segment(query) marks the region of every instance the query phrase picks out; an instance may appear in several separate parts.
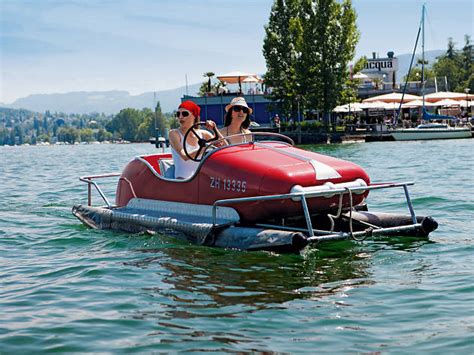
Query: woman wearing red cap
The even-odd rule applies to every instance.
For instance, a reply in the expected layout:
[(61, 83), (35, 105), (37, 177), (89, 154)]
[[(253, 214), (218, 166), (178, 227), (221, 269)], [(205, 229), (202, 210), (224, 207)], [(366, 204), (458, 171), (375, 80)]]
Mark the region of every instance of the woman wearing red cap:
[(235, 97), (225, 108), (226, 113), (224, 127), (220, 132), (223, 136), (241, 135), (225, 139), (230, 143), (228, 144), (236, 144), (252, 141), (251, 131), (247, 128), (250, 126), (250, 115), (253, 111), (247, 104), (243, 97)]
[[(199, 122), (200, 106), (189, 100), (180, 104), (176, 114), (180, 127), (169, 132), (169, 139), (171, 147), (171, 151), (175, 167), (175, 179), (186, 179), (192, 177), (197, 168), (199, 163), (192, 160), (186, 155), (183, 148), (184, 144), (183, 142), (186, 132), (195, 124)], [(186, 141), (186, 149), (189, 155), (194, 158), (196, 157), (199, 146), (197, 137), (192, 134), (188, 134)], [(205, 130), (195, 129), (196, 133), (202, 138), (209, 139), (213, 137), (211, 133)], [(206, 121), (206, 127), (212, 131), (216, 128), (216, 124), (212, 121)]]

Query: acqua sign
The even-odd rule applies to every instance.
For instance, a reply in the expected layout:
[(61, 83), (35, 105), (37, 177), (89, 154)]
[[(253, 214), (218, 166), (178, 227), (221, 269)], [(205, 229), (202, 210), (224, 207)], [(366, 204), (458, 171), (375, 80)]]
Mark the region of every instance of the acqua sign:
[(398, 69), (398, 59), (396, 58), (380, 58), (376, 59), (368, 59), (366, 64), (364, 65), (364, 69), (361, 71), (366, 73), (369, 72), (390, 72), (397, 71)]

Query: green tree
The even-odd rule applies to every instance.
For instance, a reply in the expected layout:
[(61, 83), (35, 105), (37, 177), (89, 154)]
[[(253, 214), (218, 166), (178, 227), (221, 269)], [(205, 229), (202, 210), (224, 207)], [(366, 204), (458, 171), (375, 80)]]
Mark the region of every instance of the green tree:
[(116, 136), (122, 137), (122, 139), (130, 141), (135, 141), (137, 134), (139, 125), (144, 121), (144, 113), (138, 110), (131, 108), (122, 109), (107, 125), (106, 128)]
[[(403, 78), (402, 82), (409, 81), (421, 81), (422, 79), (422, 67), (423, 63), (422, 59), (418, 58), (416, 65), (412, 68), (411, 72)], [(426, 59), (424, 63), (425, 66), (423, 70), (425, 72), (423, 73), (425, 82), (426, 82), (426, 80), (434, 79), (435, 75), (434, 71), (431, 68), (427, 67), (429, 63)]]
[(154, 113), (149, 109), (147, 108), (142, 110), (142, 114), (143, 118), (142, 122), (139, 124), (135, 138), (135, 141), (148, 141), (150, 137), (154, 136)]
[(433, 64), (433, 69), (435, 72), (436, 77), (446, 77), (448, 82), (449, 88), (448, 86), (447, 90), (453, 90), (457, 86), (461, 79), (461, 72), (458, 64), (455, 60), (445, 56), (439, 59), (438, 61)]
[(455, 44), (452, 37), (449, 37), (448, 40), (448, 46), (447, 51), (445, 56), (450, 59), (453, 60), (456, 58), (456, 53)]
[[(344, 89), (343, 87), (340, 98), (338, 104), (344, 104), (358, 101), (358, 90), (360, 83), (360, 79), (354, 79), (352, 75), (347, 78)], [(363, 56), (357, 60), (353, 66), (352, 71), (355, 74), (360, 73), (364, 67), (367, 62), (367, 56)]]
[(170, 129), (175, 129), (179, 128), (179, 122), (176, 117), (172, 117), (169, 119)]
[(472, 59), (473, 58), (472, 51), (472, 45), (470, 41), (470, 36), (466, 35), (465, 38), (465, 45), (461, 51), (456, 50), (455, 45), (450, 37), (448, 41), (448, 48), (445, 54), (439, 58), (433, 65), (433, 70), (437, 78), (438, 77), (446, 77), (449, 85), (448, 89), (453, 91), (462, 92), (466, 88), (470, 88), (471, 91), (474, 91), (474, 65)]
[(474, 92), (474, 64), (473, 59), (474, 55), (473, 50), (473, 46), (470, 39), (470, 36), (465, 35), (465, 44), (462, 50), (461, 58), (462, 66), (464, 73), (462, 80), (458, 86), (458, 90), (469, 88), (471, 92)]
[(154, 128), (160, 136), (164, 136), (167, 127), (166, 122), (166, 120), (163, 114), (161, 107), (160, 102), (158, 101), (155, 108), (155, 123)]
[(9, 140), (9, 130), (6, 128), (0, 128), (0, 145), (7, 145)]
[(102, 128), (100, 128), (97, 132), (96, 137), (97, 141), (102, 142), (107, 140), (107, 141), (112, 139), (112, 133), (111, 133), (107, 131)]
[(280, 102), (284, 115), (295, 115), (298, 97), (301, 88), (296, 79), (296, 64), (299, 54), (296, 47), (302, 34), (302, 30), (298, 16), (301, 0), (275, 0), (271, 10), (268, 23), (265, 27), (265, 36), (263, 44), (263, 52), (266, 62), (267, 70), (265, 74), (265, 83), (267, 87), (271, 87), (272, 91), (269, 95), (272, 100)]
[(7, 144), (11, 145), (15, 145), (16, 143), (15, 135), (15, 131), (13, 128), (11, 131), (10, 129), (8, 142)]
[(199, 96), (206, 96), (207, 94), (212, 92), (212, 87), (211, 78), (216, 74), (213, 72), (207, 72), (203, 74), (203, 77), (207, 79), (202, 83), (200, 88), (199, 91)]
[(57, 135), (58, 141), (64, 142), (68, 142), (72, 144), (77, 141), (79, 141), (79, 132), (76, 128), (72, 127), (62, 127), (58, 129), (58, 133)]
[(84, 129), (80, 129), (79, 133), (80, 137), (80, 140), (84, 142), (90, 142), (94, 140), (94, 131), (90, 128), (82, 128)]
[[(45, 115), (43, 119), (43, 123), (42, 126), (45, 132), (49, 131), (48, 130), (48, 116)], [(47, 112), (49, 112), (48, 110)]]
[(341, 3), (335, 0), (275, 0), (273, 5), (268, 24), (265, 28), (266, 34), (263, 46), (263, 51), (267, 66), (267, 72), (265, 76), (266, 84), (272, 88), (271, 98), (280, 101), (285, 112), (295, 113), (296, 104), (300, 103), (307, 109), (315, 109), (324, 113), (327, 119), (331, 110), (341, 99), (346, 88), (349, 77), (348, 63), (354, 56), (356, 44), (359, 38), (359, 33), (356, 26), (356, 14), (352, 6), (351, 0), (345, 0)]
[(37, 141), (38, 140), (42, 142), (48, 142), (48, 144), (51, 140), (51, 136), (48, 134), (45, 133), (41, 134), (41, 135), (37, 137)]
[(304, 12), (302, 17), (306, 19), (303, 26), (304, 38), (301, 56), (304, 65), (300, 76), (304, 82), (303, 86), (309, 90), (306, 94), (306, 103), (308, 107), (323, 112), (327, 124), (330, 112), (340, 99), (341, 94), (349, 76), (348, 63), (354, 56), (356, 44), (359, 38), (359, 33), (356, 26), (356, 15), (350, 0), (345, 0), (341, 3), (334, 0), (306, 0), (306, 4), (303, 8)]

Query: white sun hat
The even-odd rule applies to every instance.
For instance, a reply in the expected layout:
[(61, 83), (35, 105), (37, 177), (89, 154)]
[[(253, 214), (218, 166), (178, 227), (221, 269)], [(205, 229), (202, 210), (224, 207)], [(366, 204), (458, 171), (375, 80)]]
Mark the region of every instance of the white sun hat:
[(249, 108), (249, 113), (252, 114), (253, 110), (249, 107), (247, 103), (243, 97), (236, 97), (225, 107), (225, 111), (227, 112), (234, 106), (239, 106), (246, 107), (248, 110)]

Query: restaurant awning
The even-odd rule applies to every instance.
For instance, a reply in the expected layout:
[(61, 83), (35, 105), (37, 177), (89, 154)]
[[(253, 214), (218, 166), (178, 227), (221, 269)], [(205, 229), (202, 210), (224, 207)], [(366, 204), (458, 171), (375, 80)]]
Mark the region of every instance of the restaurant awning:
[(468, 99), (470, 100), (474, 99), (474, 95), (470, 94), (455, 92), (447, 92), (439, 91), (441, 92), (437, 92), (425, 95), (425, 100), (431, 102), (435, 102), (446, 99), (457, 100), (464, 100)]
[[(423, 101), (421, 100), (415, 100), (403, 104), (402, 107), (403, 108), (409, 108), (422, 107), (423, 105)], [(435, 106), (434, 104), (429, 102), (425, 101), (425, 107), (428, 107)]]
[(229, 84), (237, 84), (242, 82), (249, 77), (253, 77), (256, 78), (259, 76), (255, 73), (253, 73), (238, 71), (231, 71), (233, 72), (224, 73), (226, 74), (217, 75), (217, 79), (218, 79), (225, 82)]
[(376, 96), (363, 100), (364, 103), (369, 102), (380, 101), (388, 103), (389, 102), (400, 102), (403, 95), (403, 103), (419, 99), (423, 99), (419, 96), (409, 94), (405, 94), (393, 92), (388, 94), (380, 95)]
[(260, 78), (258, 78), (254, 76), (249, 76), (242, 80), (243, 83), (257, 83), (262, 82), (262, 79)]
[(460, 101), (458, 101), (451, 99), (442, 99), (444, 100), (440, 100), (433, 103), (434, 106), (460, 106)]

